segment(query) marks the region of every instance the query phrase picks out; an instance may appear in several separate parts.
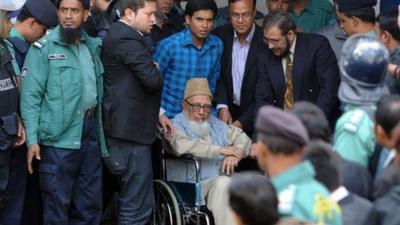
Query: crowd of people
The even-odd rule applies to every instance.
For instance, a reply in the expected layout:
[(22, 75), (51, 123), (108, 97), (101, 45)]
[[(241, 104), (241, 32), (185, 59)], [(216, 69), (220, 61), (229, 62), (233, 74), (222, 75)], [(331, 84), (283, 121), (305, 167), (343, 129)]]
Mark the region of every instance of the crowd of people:
[(265, 0), (267, 15), (256, 10), (257, 0), (227, 0), (227, 7), (219, 8), (214, 0), (0, 0), (0, 225), (105, 225), (109, 218), (104, 209), (116, 198), (114, 222), (119, 225), (151, 225), (154, 203), (153, 178), (159, 178), (161, 144), (158, 137), (160, 132), (169, 147), (164, 149), (175, 156), (188, 154), (200, 161), (199, 175), (194, 174), (189, 162), (177, 159), (166, 162), (169, 181), (192, 183), (199, 177), (202, 204), (211, 211), (215, 225), (267, 225), (300, 224), (355, 225), (399, 225), (400, 217), (396, 212), (400, 204), (400, 32), (399, 1), (380, 1), (379, 16), (375, 12), (376, 0)]

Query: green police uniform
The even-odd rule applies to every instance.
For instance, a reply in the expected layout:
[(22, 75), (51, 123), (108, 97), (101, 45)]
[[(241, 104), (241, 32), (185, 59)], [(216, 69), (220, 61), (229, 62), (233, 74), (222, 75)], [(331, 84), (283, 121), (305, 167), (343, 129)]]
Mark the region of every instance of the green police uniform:
[(278, 193), (279, 205), (279, 211), (282, 216), (287, 216), (312, 221), (321, 224), (337, 225), (342, 224), (340, 207), (335, 203), (329, 199), (329, 193), (323, 185), (314, 179), (315, 172), (313, 167), (309, 161), (305, 161), (272, 178), (272, 182)]
[(339, 155), (346, 159), (359, 163), (365, 166), (368, 166), (369, 158), (374, 153), (375, 145), (374, 122), (365, 110), (355, 107), (347, 106), (346, 111), (339, 119), (336, 124), (334, 138), (334, 146)]
[[(84, 31), (81, 37), (80, 42), (76, 45), (67, 45), (61, 39), (60, 28), (58, 25), (52, 32), (33, 44), (29, 50), (25, 61), (24, 68), (26, 75), (22, 83), (21, 100), (21, 113), (26, 129), (28, 146), (39, 143), (44, 145), (70, 149), (79, 149), (81, 145), (81, 138), (83, 126), (85, 110), (100, 104), (103, 97), (103, 67), (100, 59), (101, 45), (101, 40), (89, 37)], [(99, 139), (103, 156), (107, 156), (102, 125), (101, 107), (97, 107), (97, 125), (99, 132)]]
[(294, 20), (298, 28), (305, 32), (316, 32), (320, 28), (329, 24), (333, 24), (336, 22), (336, 18), (335, 9), (334, 5), (327, 0), (308, 0), (306, 8), (299, 14), (301, 15), (296, 15), (293, 9), (289, 14)]

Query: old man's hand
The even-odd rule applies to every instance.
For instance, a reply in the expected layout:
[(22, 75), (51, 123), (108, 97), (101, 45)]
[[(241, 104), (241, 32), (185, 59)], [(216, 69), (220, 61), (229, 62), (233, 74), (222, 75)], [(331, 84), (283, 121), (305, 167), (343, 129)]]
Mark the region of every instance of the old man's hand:
[(233, 156), (227, 156), (229, 157), (225, 157), (225, 158), (222, 165), (221, 172), (227, 174), (227, 175), (231, 175), (234, 171), (235, 167), (237, 167), (240, 160), (237, 158)]
[(242, 150), (238, 148), (233, 146), (228, 146), (230, 147), (226, 147), (222, 148), (220, 154), (226, 157), (231, 156), (233, 156), (239, 159), (241, 159), (243, 156), (243, 152)]

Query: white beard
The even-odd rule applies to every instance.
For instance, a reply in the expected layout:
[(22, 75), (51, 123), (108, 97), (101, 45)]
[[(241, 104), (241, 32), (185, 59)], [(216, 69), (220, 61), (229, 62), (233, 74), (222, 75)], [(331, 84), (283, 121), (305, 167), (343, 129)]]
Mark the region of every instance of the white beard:
[(189, 129), (191, 131), (198, 137), (202, 139), (210, 135), (211, 133), (211, 125), (209, 121), (207, 120), (203, 122), (199, 122), (188, 119), (187, 122), (187, 126)]

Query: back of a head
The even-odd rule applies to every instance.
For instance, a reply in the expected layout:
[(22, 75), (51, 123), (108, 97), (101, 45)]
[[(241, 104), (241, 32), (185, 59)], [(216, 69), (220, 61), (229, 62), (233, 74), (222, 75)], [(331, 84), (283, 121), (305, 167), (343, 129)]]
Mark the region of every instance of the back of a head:
[(276, 11), (277, 12), (272, 12), (266, 15), (263, 21), (263, 28), (264, 30), (268, 30), (274, 27), (278, 27), (279, 29), (282, 33), (282, 35), (285, 35), (290, 31), (296, 32), (296, 24), (293, 19), (289, 16), (289, 14), (284, 12)]
[(214, 18), (216, 17), (218, 12), (218, 8), (216, 3), (215, 0), (188, 0), (185, 10), (185, 16), (187, 16), (191, 17), (196, 11), (205, 10), (210, 10), (213, 12), (213, 16)]
[(338, 156), (333, 151), (332, 147), (327, 143), (320, 141), (312, 141), (305, 149), (304, 160), (309, 160), (315, 169), (316, 173), (315, 178), (330, 190), (331, 192), (340, 187), (340, 179), (339, 168), (340, 160)]
[(385, 32), (386, 31), (398, 42), (400, 42), (400, 31), (399, 27), (397, 23), (398, 14), (398, 10), (396, 8), (395, 10), (391, 10), (384, 12), (383, 12), (377, 17), (377, 21), (379, 24), (379, 28), (381, 32)]
[(378, 101), (377, 105), (377, 109), (375, 113), (375, 120), (376, 124), (382, 127), (386, 133), (389, 137), (391, 133), (394, 128), (399, 124), (400, 120), (400, 96), (398, 95), (386, 95), (388, 96), (384, 96)]
[(329, 126), (329, 122), (324, 113), (318, 106), (310, 102), (300, 101), (296, 102), (290, 110), (290, 112), (294, 113), (302, 122), (306, 128), (310, 138), (310, 140), (321, 140), (326, 142), (330, 142), (330, 138), (331, 134)]
[(294, 114), (272, 106), (262, 106), (259, 111), (255, 122), (255, 126), (257, 130), (257, 139), (263, 143), (267, 146), (269, 151), (273, 154), (294, 155), (302, 152), (302, 148), (309, 142), (309, 136), (307, 131), (305, 127), (299, 118)]
[(277, 196), (274, 188), (270, 181), (263, 175), (256, 173), (247, 172), (238, 174), (233, 177), (229, 186), (229, 203), (231, 208), (240, 218), (245, 225), (275, 225), (279, 219), (278, 204)]

